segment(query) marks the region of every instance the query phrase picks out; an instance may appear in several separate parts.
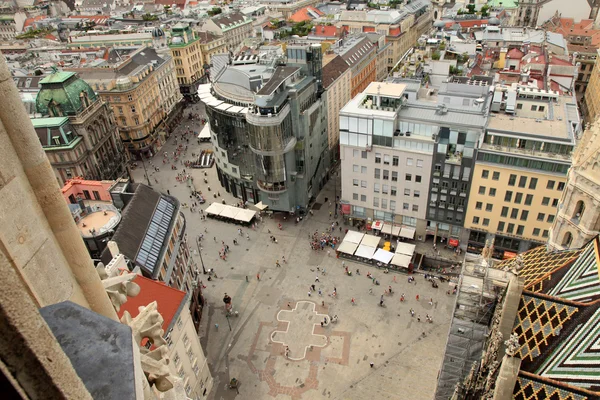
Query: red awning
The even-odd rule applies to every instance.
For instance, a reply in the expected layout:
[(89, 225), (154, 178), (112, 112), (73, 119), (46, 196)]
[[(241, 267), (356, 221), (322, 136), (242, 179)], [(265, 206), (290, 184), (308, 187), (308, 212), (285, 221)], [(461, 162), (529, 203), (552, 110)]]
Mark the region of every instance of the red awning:
[(341, 207), (341, 213), (345, 215), (349, 215), (351, 212), (351, 205), (349, 204), (342, 204)]
[(504, 260), (514, 258), (517, 256), (517, 253), (506, 251), (504, 251), (503, 258)]
[(450, 238), (448, 242), (449, 245), (453, 247), (457, 247), (459, 244), (459, 240), (454, 238)]
[(381, 230), (383, 228), (384, 224), (384, 222), (380, 220), (377, 220), (373, 222), (372, 227), (373, 230)]

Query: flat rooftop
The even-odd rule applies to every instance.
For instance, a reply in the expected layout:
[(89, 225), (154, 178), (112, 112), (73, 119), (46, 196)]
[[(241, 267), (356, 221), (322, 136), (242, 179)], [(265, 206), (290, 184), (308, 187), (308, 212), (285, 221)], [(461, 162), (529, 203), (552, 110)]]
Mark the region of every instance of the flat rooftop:
[[(88, 214), (77, 222), (77, 226), (84, 238), (89, 238), (95, 236), (101, 235), (117, 226), (121, 218), (120, 214), (118, 212), (110, 210), (101, 210)], [(89, 231), (94, 231), (94, 235)]]
[(407, 85), (402, 83), (380, 82), (373, 82), (362, 92), (367, 95), (377, 95), (386, 97), (401, 98), (405, 89), (406, 89)]

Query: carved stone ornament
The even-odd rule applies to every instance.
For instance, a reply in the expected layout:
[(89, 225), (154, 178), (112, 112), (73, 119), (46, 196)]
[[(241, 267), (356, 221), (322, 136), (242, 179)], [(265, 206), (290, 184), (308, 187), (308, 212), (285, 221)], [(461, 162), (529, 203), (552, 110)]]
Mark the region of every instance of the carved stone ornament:
[[(174, 377), (170, 373), (168, 366), (170, 362), (168, 355), (169, 350), (166, 342), (164, 338), (164, 332), (162, 328), (163, 318), (157, 310), (157, 302), (155, 300), (146, 307), (139, 307), (140, 313), (134, 318), (126, 311), (120, 321), (131, 328), (134, 339), (140, 346), (141, 360), (142, 368), (150, 384), (155, 386), (159, 391), (164, 392), (173, 388)], [(146, 339), (155, 346), (154, 350), (150, 350), (140, 344)]]
[(509, 338), (509, 339), (504, 342), (505, 346), (505, 350), (506, 354), (510, 357), (514, 357), (517, 353), (520, 347), (519, 342), (519, 338), (517, 334), (516, 333), (512, 333)]
[(104, 263), (97, 263), (96, 270), (109, 297), (113, 305), (117, 312), (120, 310), (120, 306), (126, 302), (128, 297), (134, 297), (138, 295), (140, 291), (140, 286), (131, 281), (138, 275), (131, 273), (127, 273), (119, 276), (118, 270), (113, 270), (109, 274), (103, 264)]

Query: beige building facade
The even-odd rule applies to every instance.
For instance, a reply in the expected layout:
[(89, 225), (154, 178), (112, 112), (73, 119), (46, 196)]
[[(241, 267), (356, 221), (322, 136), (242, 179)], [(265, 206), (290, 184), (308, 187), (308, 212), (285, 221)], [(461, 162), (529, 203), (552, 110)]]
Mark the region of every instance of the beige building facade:
[(171, 31), (171, 38), (169, 46), (174, 61), (177, 80), (182, 94), (187, 101), (197, 101), (197, 87), (204, 75), (204, 62), (201, 50), (201, 45), (195, 33), (189, 27), (182, 24), (176, 24)]
[(239, 12), (231, 12), (217, 15), (206, 21), (203, 26), (202, 30), (211, 32), (217, 35), (223, 36), (225, 39), (228, 51), (233, 51), (246, 39), (254, 36), (254, 32), (252, 23), (252, 19), (248, 18)]
[(588, 123), (593, 123), (600, 115), (600, 57), (596, 57), (591, 74), (589, 76), (589, 82), (584, 94), (586, 114), (586, 119)]
[(344, 60), (340, 56), (336, 56), (327, 63), (323, 69), (323, 87), (325, 90), (327, 105), (327, 121), (328, 143), (331, 159), (333, 163), (339, 159), (339, 115), (340, 111), (351, 99), (351, 91), (352, 87), (351, 74), (351, 70)]
[(198, 37), (200, 42), (201, 51), (204, 63), (204, 66), (211, 64), (211, 60), (213, 55), (227, 53), (227, 45), (226, 40), (224, 36), (219, 36), (210, 32), (197, 32)]

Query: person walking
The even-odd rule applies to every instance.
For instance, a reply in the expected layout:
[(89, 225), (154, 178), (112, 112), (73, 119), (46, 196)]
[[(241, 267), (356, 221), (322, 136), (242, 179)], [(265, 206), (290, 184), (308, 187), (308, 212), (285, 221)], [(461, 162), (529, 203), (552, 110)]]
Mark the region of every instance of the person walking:
[(353, 296), (351, 299), (352, 306), (353, 305), (357, 304), (355, 303), (355, 299)]
[(257, 280), (260, 281), (260, 274), (259, 271), (256, 275)]
[(287, 262), (285, 256), (282, 256), (282, 259), (283, 263), (287, 264)]
[(276, 264), (276, 267), (281, 267), (280, 262), (279, 264), (279, 260), (277, 260), (275, 264)]
[(315, 282), (320, 282), (318, 275), (317, 275), (315, 279)]
[(419, 301), (419, 296), (417, 293), (416, 297), (416, 301)]
[(370, 362), (370, 367), (373, 368), (374, 367), (374, 363), (372, 362)]

